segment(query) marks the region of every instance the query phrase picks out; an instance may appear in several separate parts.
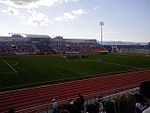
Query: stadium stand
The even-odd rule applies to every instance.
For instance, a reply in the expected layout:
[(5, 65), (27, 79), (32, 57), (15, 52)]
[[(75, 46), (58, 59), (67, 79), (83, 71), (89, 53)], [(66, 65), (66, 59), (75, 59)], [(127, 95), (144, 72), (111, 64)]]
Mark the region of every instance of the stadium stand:
[[(52, 38), (47, 35), (40, 35), (26, 34), (26, 37), (24, 37), (20, 35), (13, 35), (9, 37), (0, 37), (0, 54), (57, 54), (55, 53), (60, 54), (70, 52), (88, 53), (94, 53), (98, 52), (99, 49), (103, 47), (95, 40), (91, 40), (75, 39), (63, 39), (63, 37), (59, 36), (54, 37), (56, 38)], [(15, 50), (14, 50), (12, 46), (14, 46), (16, 47)]]

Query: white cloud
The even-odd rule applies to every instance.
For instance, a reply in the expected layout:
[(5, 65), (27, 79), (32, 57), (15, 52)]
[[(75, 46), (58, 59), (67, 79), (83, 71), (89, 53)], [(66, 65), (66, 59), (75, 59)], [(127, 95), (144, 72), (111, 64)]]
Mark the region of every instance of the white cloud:
[(28, 7), (32, 8), (30, 7), (34, 8), (33, 7), (45, 6), (49, 7), (57, 3), (67, 3), (72, 1), (73, 2), (78, 1), (76, 0), (0, 0), (0, 3), (6, 4), (10, 6), (12, 6), (18, 8), (30, 8)]
[[(0, 4), (4, 4), (8, 5), (9, 9), (8, 7), (8, 10), (2, 10), (2, 12), (5, 12), (11, 15), (19, 15), (19, 11), (16, 9), (18, 9), (22, 8), (27, 9), (28, 13), (30, 13), (30, 16), (27, 18), (29, 19), (27, 23), (27, 24), (32, 25), (47, 25), (51, 23), (51, 22), (48, 17), (48, 16), (42, 13), (38, 12), (37, 13), (34, 9), (39, 7), (41, 6), (50, 7), (54, 5), (63, 3), (74, 2), (78, 0), (0, 0)], [(72, 15), (66, 14), (65, 14), (64, 18), (75, 18)], [(75, 11), (74, 15), (76, 13)], [(60, 18), (57, 19), (60, 20)], [(78, 13), (80, 13), (79, 11)]]
[(1, 10), (1, 12), (5, 12), (11, 15), (19, 15), (19, 11), (17, 9), (10, 7), (9, 6), (7, 10)]
[(56, 17), (55, 20), (58, 21), (63, 21), (63, 18), (61, 17)]
[(101, 7), (100, 6), (97, 6), (93, 7), (93, 10), (97, 10)]
[(49, 7), (53, 5), (58, 4), (65, 3), (78, 1), (76, 0), (39, 0), (37, 3), (38, 6), (48, 6)]
[(78, 10), (74, 10), (70, 12), (65, 12), (63, 15), (63, 16), (56, 17), (55, 20), (58, 21), (66, 21), (76, 19), (80, 16), (86, 13), (85, 12), (83, 9), (76, 9)]
[(32, 8), (33, 9), (28, 9), (28, 11), (31, 15), (29, 18), (28, 22), (26, 23), (29, 25), (35, 25), (46, 26), (51, 23), (53, 23), (49, 20), (48, 16), (42, 13), (38, 13)]
[(0, 0), (0, 3), (5, 4), (11, 7), (19, 8), (23, 8), (34, 7), (38, 7), (34, 4), (38, 1), (40, 0), (32, 0), (34, 1), (30, 0)]
[(67, 3), (68, 2), (73, 1), (74, 2), (78, 0), (62, 0)]

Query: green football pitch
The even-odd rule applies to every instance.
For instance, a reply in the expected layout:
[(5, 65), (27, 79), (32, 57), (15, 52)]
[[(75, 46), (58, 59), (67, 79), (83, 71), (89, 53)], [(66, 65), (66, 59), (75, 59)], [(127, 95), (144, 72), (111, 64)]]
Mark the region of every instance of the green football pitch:
[(90, 55), (86, 58), (79, 59), (67, 59), (63, 58), (60, 56), (14, 56), (0, 57), (0, 91), (15, 89), (34, 86), (63, 82), (68, 81), (78, 80), (91, 77), (108, 75), (109, 74), (119, 73), (124, 72), (138, 70), (148, 68), (150, 68), (150, 57), (135, 56), (121, 55)]

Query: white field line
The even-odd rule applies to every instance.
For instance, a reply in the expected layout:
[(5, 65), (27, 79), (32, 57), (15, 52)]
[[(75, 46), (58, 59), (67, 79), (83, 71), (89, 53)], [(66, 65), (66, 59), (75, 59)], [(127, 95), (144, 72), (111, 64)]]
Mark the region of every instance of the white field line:
[(92, 61), (105, 63), (110, 64), (121, 66), (131, 67), (134, 68), (138, 68), (139, 70), (139, 67), (137, 67), (126, 65), (119, 64), (110, 62), (107, 62), (99, 60), (84, 60), (87, 61)]
[(2, 59), (2, 61), (8, 65), (15, 73), (18, 73), (18, 71), (9, 64), (6, 60)]
[(18, 65), (18, 61), (14, 64), (12, 65), (14, 66)]
[(106, 62), (101, 60), (74, 60), (76, 61), (85, 62), (83, 61), (87, 62), (86, 61), (96, 62), (100, 62), (110, 64), (121, 66), (132, 67), (132, 68), (136, 68), (140, 69), (141, 68), (137, 67), (126, 65), (119, 64), (110, 62)]

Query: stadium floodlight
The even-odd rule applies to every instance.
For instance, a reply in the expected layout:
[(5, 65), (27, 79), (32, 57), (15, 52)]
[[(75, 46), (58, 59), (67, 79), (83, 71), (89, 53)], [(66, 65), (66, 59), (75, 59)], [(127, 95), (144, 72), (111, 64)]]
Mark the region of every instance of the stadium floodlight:
[(104, 25), (104, 21), (103, 23), (102, 21), (99, 23), (101, 31), (101, 36), (100, 34), (101, 38), (101, 44), (102, 46), (103, 36), (103, 31), (102, 26)]

